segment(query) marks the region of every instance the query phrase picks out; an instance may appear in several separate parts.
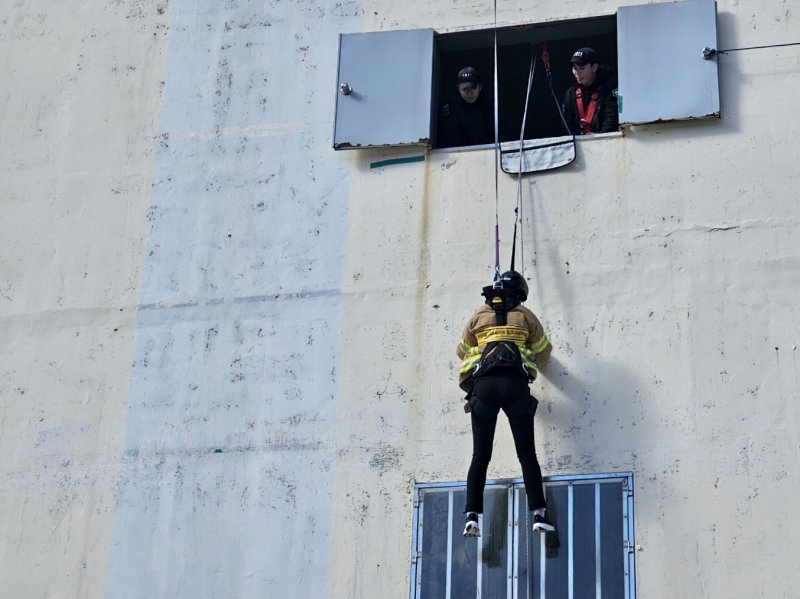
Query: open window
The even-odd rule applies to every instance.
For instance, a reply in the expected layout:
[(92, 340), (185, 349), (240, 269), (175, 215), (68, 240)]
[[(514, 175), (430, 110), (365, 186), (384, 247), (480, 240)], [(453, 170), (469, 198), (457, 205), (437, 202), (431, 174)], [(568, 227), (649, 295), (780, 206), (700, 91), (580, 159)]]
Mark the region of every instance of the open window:
[(544, 483), (549, 515), (556, 527), (556, 533), (533, 533), (523, 484), (520, 480), (488, 482), (485, 492), (480, 538), (463, 538), (464, 516), (462, 512), (466, 492), (464, 483), (418, 484), (415, 488), (410, 599), (463, 599), (482, 597), (566, 599), (576, 597), (583, 599), (620, 598), (635, 599), (635, 563), (633, 475), (629, 473), (607, 474), (546, 477)]
[[(546, 78), (540, 52), (545, 42), (550, 53), (553, 88), (559, 104), (573, 81), (568, 62), (573, 50), (588, 45), (598, 50), (601, 62), (618, 74), (620, 125), (720, 116), (717, 61), (703, 58), (702, 47), (717, 48), (715, 0), (685, 0), (619, 8), (616, 14), (586, 19), (500, 28), (498, 32), (498, 103), (500, 139), (519, 139), (532, 52), (538, 56), (524, 136), (527, 140), (559, 135), (565, 132)], [(426, 145), (438, 148), (437, 132), (439, 109), (448, 94), (455, 90), (455, 76), (461, 67), (471, 65), (481, 72), (484, 92), (493, 105), (494, 29), (444, 34), (427, 29), (421, 30), (348, 34), (341, 35), (333, 148), (339, 149), (382, 146)]]
[[(524, 139), (548, 138), (569, 134), (561, 120), (558, 107), (562, 103), (566, 90), (575, 83), (568, 63), (575, 49), (588, 46), (598, 51), (602, 63), (615, 73), (617, 68), (617, 35), (615, 18), (610, 16), (576, 21), (552, 23), (499, 29), (497, 33), (498, 51), (498, 129), (501, 142), (520, 139), (529, 75), (533, 61), (534, 71), (525, 124)], [(472, 65), (482, 74), (483, 91), (489, 104), (493, 106), (494, 52), (494, 32), (490, 30), (436, 36), (435, 106), (457, 102), (456, 75), (463, 66)], [(434, 126), (432, 147), (447, 147), (437, 134), (441, 127)], [(545, 50), (550, 56), (550, 78), (548, 79), (542, 54)], [(439, 110), (434, 115), (434, 125), (438, 125), (441, 114)]]

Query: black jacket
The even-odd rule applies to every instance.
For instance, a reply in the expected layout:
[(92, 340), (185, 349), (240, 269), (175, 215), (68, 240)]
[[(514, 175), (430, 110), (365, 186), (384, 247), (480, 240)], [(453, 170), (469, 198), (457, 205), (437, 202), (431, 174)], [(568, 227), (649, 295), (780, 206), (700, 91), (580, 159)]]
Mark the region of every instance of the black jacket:
[(588, 109), (591, 96), (596, 89), (599, 93), (597, 107), (591, 125), (591, 133), (604, 133), (618, 130), (619, 122), (616, 89), (617, 85), (616, 78), (610, 70), (601, 66), (598, 70), (597, 77), (591, 86), (574, 85), (565, 94), (563, 109), (565, 119), (572, 133), (577, 135), (581, 133), (579, 116), (576, 103), (576, 91), (580, 86), (585, 109)]
[(487, 99), (486, 94), (482, 93), (474, 104), (468, 104), (458, 94), (452, 99), (443, 104), (438, 115), (438, 128), (437, 147), (454, 147), (494, 143), (494, 128), (493, 107)]

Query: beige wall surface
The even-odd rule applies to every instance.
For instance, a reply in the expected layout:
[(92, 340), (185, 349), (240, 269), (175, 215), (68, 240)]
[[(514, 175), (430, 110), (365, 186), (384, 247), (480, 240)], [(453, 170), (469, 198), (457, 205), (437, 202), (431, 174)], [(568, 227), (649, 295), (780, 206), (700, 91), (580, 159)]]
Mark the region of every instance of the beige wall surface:
[[(493, 4), (370, 1), (220, 2), (110, 0), (59, 4), (9, 3), (0, 8), (0, 116), (3, 219), (0, 228), (0, 582), (8, 597), (408, 597), (413, 483), (464, 481), (472, 444), (456, 380), (458, 337), (493, 272), (495, 208), (499, 211), (503, 265), (510, 255), (517, 180), (501, 172), (496, 195), (493, 149), (454, 152), (408, 148), (332, 151), (338, 33), (429, 27), (443, 32), (491, 27)], [(541, 402), (536, 421), (537, 447), (544, 474), (634, 473), (637, 597), (797, 597), (800, 548), (792, 533), (800, 524), (791, 499), (799, 495), (798, 342), (800, 338), (800, 197), (792, 84), (800, 70), (797, 46), (719, 55), (721, 119), (641, 126), (578, 141), (575, 164), (521, 180), (521, 266), (530, 283), (529, 307), (539, 314), (554, 346), (553, 362), (532, 387)], [(795, 42), (799, 19), (790, 1), (757, 8), (732, 0), (717, 3), (720, 49)], [(499, 1), (500, 25), (612, 14), (621, 3)], [(499, 424), (490, 478), (520, 476), (508, 427)], [(377, 161), (422, 155), (423, 161), (370, 168)]]
[[(799, 547), (789, 536), (778, 541), (755, 522), (780, 522), (792, 531), (800, 524), (790, 501), (800, 488), (792, 467), (798, 456), (798, 309), (793, 297), (798, 278), (799, 170), (793, 165), (798, 125), (784, 121), (792, 102), (777, 90), (800, 69), (796, 47), (726, 54), (719, 58), (722, 119), (633, 127), (620, 134), (579, 141), (577, 162), (561, 170), (524, 178), (522, 185), (524, 268), (532, 289), (527, 305), (541, 316), (554, 344), (553, 363), (532, 388), (541, 401), (536, 424), (537, 445), (544, 475), (633, 471), (635, 477), (637, 590), (643, 597), (793, 597), (800, 588), (793, 566)], [(341, 524), (332, 533), (333, 545), (354, 550), (332, 554), (330, 597), (367, 596), (390, 587), (399, 598), (409, 578), (397, 565), (409, 559), (408, 534), (383, 536), (375, 531), (410, 531), (412, 483), (465, 480), (471, 448), (468, 418), (462, 413), (455, 350), (461, 329), (491, 277), (495, 202), (493, 150), (427, 153), (425, 162), (367, 170), (368, 164), (404, 153), (375, 150), (358, 153), (353, 166), (362, 173), (351, 186), (342, 347), (384, 348), (343, 365), (338, 413), (356, 415), (347, 425), (339, 418), (333, 508)], [(718, 2), (720, 49), (792, 41), (797, 18), (786, 2), (765, 12)], [(460, 12), (422, 3), (408, 18), (372, 21), (364, 28), (430, 26), (438, 30), (491, 24), (491, 12), (482, 6)], [(509, 259), (517, 181), (501, 172), (499, 195), (503, 268)], [(520, 477), (510, 432), (501, 422), (489, 478)], [(536, 21), (614, 11), (595, 2), (537, 6)], [(506, 23), (519, 22), (508, 5), (497, 10)]]
[(137, 287), (155, 153), (155, 144), (169, 20), (168, 2), (94, 2), (4, 3), (0, 11), (0, 42), (2, 90), (0, 97), (0, 166), (2, 179), (0, 233), (0, 445), (4, 458), (0, 473), (0, 587), (5, 597), (103, 597), (110, 546), (116, 476), (122, 444), (127, 390), (136, 324)]

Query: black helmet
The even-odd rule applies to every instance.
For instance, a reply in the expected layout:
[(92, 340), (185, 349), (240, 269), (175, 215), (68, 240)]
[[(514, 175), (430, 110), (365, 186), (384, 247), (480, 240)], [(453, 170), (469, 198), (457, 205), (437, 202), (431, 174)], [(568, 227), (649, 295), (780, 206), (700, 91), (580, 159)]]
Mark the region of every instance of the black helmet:
[(527, 298), (529, 289), (525, 278), (518, 272), (511, 270), (502, 274), (499, 281), (504, 289), (516, 290), (520, 301), (524, 302)]

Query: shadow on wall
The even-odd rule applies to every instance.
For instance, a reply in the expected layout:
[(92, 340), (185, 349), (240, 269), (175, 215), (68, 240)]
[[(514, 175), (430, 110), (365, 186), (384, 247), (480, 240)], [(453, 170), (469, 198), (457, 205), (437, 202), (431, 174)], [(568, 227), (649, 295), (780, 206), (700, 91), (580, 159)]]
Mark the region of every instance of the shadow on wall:
[(592, 364), (583, 375), (577, 375), (554, 355), (542, 375), (548, 383), (560, 391), (560, 399), (545, 390), (537, 419), (548, 433), (538, 449), (544, 474), (585, 473), (628, 470), (635, 472), (638, 450), (647, 439), (651, 440), (655, 432), (647, 429), (643, 398), (640, 391), (644, 381), (618, 364), (595, 357), (584, 356), (580, 363)]

